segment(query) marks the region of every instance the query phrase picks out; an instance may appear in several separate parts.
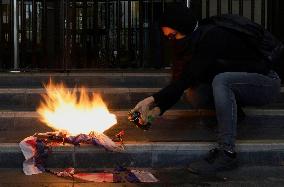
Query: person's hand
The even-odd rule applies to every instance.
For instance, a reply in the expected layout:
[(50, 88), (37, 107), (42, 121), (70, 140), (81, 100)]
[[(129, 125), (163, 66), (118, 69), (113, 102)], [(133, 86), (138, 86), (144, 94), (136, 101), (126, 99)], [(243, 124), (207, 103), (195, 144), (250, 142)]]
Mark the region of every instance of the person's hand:
[(155, 119), (159, 116), (161, 112), (159, 107), (154, 107), (153, 109), (148, 111), (149, 112), (145, 115), (144, 119), (142, 116), (142, 120), (144, 120), (144, 123), (142, 124), (147, 124), (149, 121), (149, 123), (153, 123)]
[(132, 112), (133, 112), (137, 111), (141, 113), (141, 115), (142, 121), (139, 123), (143, 124), (147, 124), (149, 122), (153, 122), (156, 117), (160, 115), (160, 108), (158, 107), (154, 107), (155, 102), (153, 97), (151, 96), (152, 97), (148, 97), (138, 103), (131, 111)]

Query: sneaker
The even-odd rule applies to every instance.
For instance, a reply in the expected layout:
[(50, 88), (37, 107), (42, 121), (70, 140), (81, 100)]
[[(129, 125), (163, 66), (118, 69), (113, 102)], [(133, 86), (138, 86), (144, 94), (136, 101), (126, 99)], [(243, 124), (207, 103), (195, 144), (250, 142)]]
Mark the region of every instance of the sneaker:
[(208, 154), (206, 155), (204, 159), (199, 160), (190, 164), (188, 169), (192, 172), (198, 174), (205, 174), (203, 175), (210, 174), (214, 174), (217, 172), (233, 169), (237, 167), (237, 161), (236, 152), (232, 153), (221, 149), (216, 148), (211, 150), (210, 150)]

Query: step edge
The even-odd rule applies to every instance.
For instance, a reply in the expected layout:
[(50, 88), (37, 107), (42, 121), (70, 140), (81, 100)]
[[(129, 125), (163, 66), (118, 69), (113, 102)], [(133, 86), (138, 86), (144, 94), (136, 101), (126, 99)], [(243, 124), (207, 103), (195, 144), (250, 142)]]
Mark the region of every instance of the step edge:
[[(214, 116), (215, 114), (214, 110), (200, 109), (176, 109), (178, 110), (172, 109), (174, 110), (169, 110), (165, 112), (163, 116), (183, 116), (187, 115), (194, 116)], [(244, 108), (244, 112), (245, 112), (247, 116), (284, 116), (284, 109), (268, 109), (248, 108)], [(39, 114), (35, 111), (1, 111), (0, 109), (0, 118), (3, 117), (3, 118), (8, 117), (13, 117), (17, 118), (22, 117), (39, 117)], [(114, 113), (116, 116), (120, 117), (127, 116), (129, 110), (111, 110), (110, 108), (110, 113)]]
[[(213, 142), (151, 142), (145, 143), (129, 142), (125, 142), (125, 152), (142, 152), (165, 151), (197, 151), (208, 150), (214, 147), (217, 144)], [(273, 151), (279, 150), (284, 151), (284, 139), (282, 140), (274, 141), (273, 143), (270, 141), (263, 141), (255, 142), (247, 140), (248, 141), (237, 141), (236, 146), (236, 150), (239, 152)], [(55, 152), (74, 152), (72, 151), (79, 152), (107, 152), (102, 148), (90, 145), (82, 145), (79, 147), (75, 147), (75, 148), (71, 145), (66, 145), (62, 146), (55, 146), (51, 148)], [(18, 143), (0, 143), (0, 153), (7, 153), (12, 152), (16, 153), (21, 151)]]

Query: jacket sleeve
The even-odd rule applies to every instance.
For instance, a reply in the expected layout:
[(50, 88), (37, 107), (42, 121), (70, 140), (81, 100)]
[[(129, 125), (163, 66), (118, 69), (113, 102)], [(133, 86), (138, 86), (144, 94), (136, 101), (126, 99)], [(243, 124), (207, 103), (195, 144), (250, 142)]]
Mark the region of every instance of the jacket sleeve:
[(155, 102), (155, 104), (159, 107), (161, 111), (161, 115), (167, 110), (173, 106), (179, 100), (182, 95), (184, 91), (188, 86), (188, 82), (187, 84), (186, 80), (180, 79), (174, 82), (173, 82), (158, 92), (153, 95)]
[(192, 88), (198, 86), (201, 82), (205, 82), (209, 80), (212, 75), (211, 75), (214, 70), (214, 61), (218, 55), (223, 51), (219, 50), (222, 49), (225, 42), (220, 42), (216, 45), (218, 38), (214, 38), (212, 42), (212, 35), (210, 36), (205, 36), (204, 40), (199, 43), (194, 53), (190, 62), (186, 62), (186, 66), (181, 75), (180, 79), (173, 82), (158, 92), (153, 95), (156, 104), (161, 110), (161, 115), (167, 110), (173, 106), (179, 100), (183, 93), (187, 88)]
[[(156, 104), (161, 110), (161, 115), (167, 110), (173, 106), (174, 104), (178, 102), (183, 93), (187, 88), (191, 88), (197, 86), (202, 78), (202, 77), (206, 72), (208, 68), (210, 61), (209, 59), (199, 58), (193, 58), (192, 60), (186, 67), (182, 73), (181, 78), (171, 83), (167, 86), (158, 92), (153, 95)], [(198, 66), (195, 65), (198, 64)]]

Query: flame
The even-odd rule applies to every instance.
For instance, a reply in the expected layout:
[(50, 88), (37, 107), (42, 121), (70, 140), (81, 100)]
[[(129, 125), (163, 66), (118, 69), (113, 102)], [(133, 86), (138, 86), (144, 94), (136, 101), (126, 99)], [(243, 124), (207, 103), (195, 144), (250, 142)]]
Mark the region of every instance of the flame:
[[(93, 93), (92, 92), (92, 96), (89, 96), (86, 88), (76, 88), (72, 90), (67, 89), (63, 83), (57, 84), (53, 84), (50, 79), (49, 84), (45, 85), (46, 93), (42, 95), (42, 99), (43, 98), (37, 111), (40, 116), (40, 120), (55, 130), (64, 131), (72, 135), (82, 134), (88, 134), (93, 131), (95, 132), (102, 133), (108, 129), (112, 126), (118, 122), (115, 115), (109, 112), (106, 105), (99, 94)], [(79, 93), (79, 99), (77, 99), (77, 93)]]

